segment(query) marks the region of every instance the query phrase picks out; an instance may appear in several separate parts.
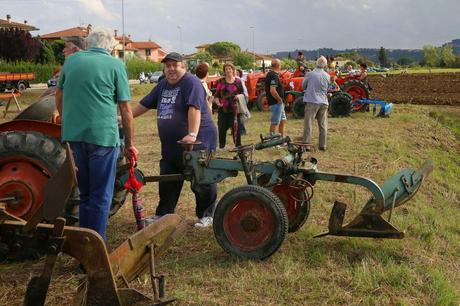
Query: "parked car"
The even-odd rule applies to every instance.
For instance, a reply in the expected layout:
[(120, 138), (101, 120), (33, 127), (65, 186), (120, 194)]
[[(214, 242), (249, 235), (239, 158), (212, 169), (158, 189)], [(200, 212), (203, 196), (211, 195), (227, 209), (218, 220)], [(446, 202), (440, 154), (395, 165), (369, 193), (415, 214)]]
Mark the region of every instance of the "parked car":
[(49, 79), (47, 82), (47, 86), (48, 88), (57, 86), (57, 79), (53, 77), (54, 78)]
[(157, 83), (159, 82), (159, 78), (163, 75), (163, 72), (161, 71), (156, 71), (152, 73), (149, 78), (151, 84), (152, 83)]

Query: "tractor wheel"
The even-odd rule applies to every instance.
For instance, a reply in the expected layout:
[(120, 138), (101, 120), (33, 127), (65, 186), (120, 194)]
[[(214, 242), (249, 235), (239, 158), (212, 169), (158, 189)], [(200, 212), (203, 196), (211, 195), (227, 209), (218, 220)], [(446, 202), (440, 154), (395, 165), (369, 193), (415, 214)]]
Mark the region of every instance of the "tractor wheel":
[(22, 82), (20, 82), (17, 84), (17, 88), (19, 92), (23, 93), (27, 88), (26, 83)]
[(264, 111), (268, 111), (270, 109), (269, 107), (268, 100), (266, 96), (265, 91), (261, 91), (258, 96), (256, 102), (257, 109), (262, 112)]
[(28, 220), (38, 208), (42, 205), (43, 199), (42, 189), (45, 183), (52, 175), (58, 171), (66, 156), (65, 150), (59, 141), (55, 139), (36, 132), (30, 132), (8, 131), (0, 134), (0, 198), (9, 197), (15, 197), (16, 200), (7, 202), (6, 211), (14, 215), (23, 219)]
[(292, 111), (293, 109), (293, 114), (296, 119), (300, 119), (304, 118), (305, 112), (305, 104), (303, 101), (303, 96), (300, 96), (296, 98), (293, 104)]
[(252, 185), (247, 185), (235, 188), (226, 193), (219, 202), (215, 209), (213, 227), (216, 239), (222, 248), (229, 253), (239, 257), (253, 259), (263, 259), (267, 258), (277, 251), (286, 237), (288, 230), (288, 221), (286, 212), (279, 198), (269, 190), (260, 186)]
[[(36, 209), (42, 205), (43, 199), (42, 189), (45, 183), (49, 178), (57, 172), (65, 159), (65, 149), (57, 139), (35, 132), (8, 131), (0, 134), (0, 198), (12, 196), (16, 197), (20, 200), (7, 202), (6, 210), (14, 215), (27, 221), (32, 216)], [(65, 215), (69, 225), (75, 224), (78, 220), (78, 207), (79, 203), (78, 192), (75, 190), (65, 207)], [(111, 217), (124, 203), (127, 195), (127, 190), (115, 187), (110, 214)]]
[(332, 117), (346, 117), (350, 116), (353, 108), (352, 98), (349, 94), (340, 92), (334, 95), (333, 95), (329, 103), (329, 111)]
[[(305, 223), (309, 215), (310, 209), (310, 202), (307, 195), (305, 190), (301, 192), (291, 187), (289, 183), (295, 178), (292, 177), (288, 177), (288, 180), (275, 185), (273, 188), (269, 188), (281, 201), (287, 213), (288, 221), (288, 232), (290, 233), (295, 232), (301, 228)], [(267, 174), (261, 174), (257, 179), (257, 183), (261, 186), (267, 188), (265, 185), (269, 182), (271, 175)]]
[(352, 100), (353, 102), (359, 99), (368, 99), (369, 97), (369, 89), (365, 86), (366, 85), (358, 80), (350, 80), (343, 84), (341, 88), (342, 91), (347, 93), (352, 96)]

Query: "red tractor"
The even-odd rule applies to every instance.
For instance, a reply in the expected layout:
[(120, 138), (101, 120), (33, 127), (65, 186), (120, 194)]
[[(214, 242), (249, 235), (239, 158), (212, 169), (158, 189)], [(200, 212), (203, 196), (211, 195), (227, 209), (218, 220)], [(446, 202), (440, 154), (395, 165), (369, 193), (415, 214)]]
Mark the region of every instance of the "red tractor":
[[(0, 125), (0, 199), (6, 203), (6, 211), (11, 214), (24, 220), (28, 220), (43, 203), (43, 187), (46, 181), (56, 173), (64, 161), (66, 156), (65, 147), (60, 143), (61, 131), (61, 125), (49, 122), (55, 107), (55, 98), (54, 91), (50, 93), (26, 109), (13, 120)], [(61, 212), (67, 217), (67, 224), (78, 221), (78, 193), (74, 191), (74, 195), (66, 206), (65, 212)], [(121, 186), (115, 186), (111, 210), (111, 216), (124, 204), (128, 191)], [(127, 172), (128, 168), (123, 166), (125, 162), (122, 156), (118, 163), (117, 177)]]

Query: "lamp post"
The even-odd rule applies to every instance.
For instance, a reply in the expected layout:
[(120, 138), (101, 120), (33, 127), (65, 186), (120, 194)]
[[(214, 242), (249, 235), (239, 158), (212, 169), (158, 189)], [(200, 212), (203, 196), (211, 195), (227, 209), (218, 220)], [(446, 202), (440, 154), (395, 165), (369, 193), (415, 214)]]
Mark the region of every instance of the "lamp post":
[(254, 26), (250, 26), (250, 29), (252, 29), (252, 41), (253, 57), (253, 71), (255, 72), (256, 61), (255, 58), (255, 28)]
[(125, 54), (125, 36), (124, 19), (124, 0), (122, 0), (122, 46), (123, 58), (123, 62), (126, 63)]
[(179, 31), (180, 45), (180, 52), (183, 56), (182, 40), (182, 29), (180, 25), (178, 26), (177, 27)]

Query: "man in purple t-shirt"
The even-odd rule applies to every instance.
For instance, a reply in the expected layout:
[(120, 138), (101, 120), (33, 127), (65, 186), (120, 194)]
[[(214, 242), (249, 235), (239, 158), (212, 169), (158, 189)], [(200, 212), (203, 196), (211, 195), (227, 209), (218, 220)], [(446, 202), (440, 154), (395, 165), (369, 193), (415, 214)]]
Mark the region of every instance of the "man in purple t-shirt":
[[(160, 174), (175, 174), (183, 172), (184, 168), (182, 160), (183, 149), (176, 141), (190, 142), (201, 141), (201, 145), (194, 146), (194, 150), (215, 151), (217, 139), (217, 130), (207, 106), (205, 90), (196, 76), (186, 72), (186, 67), (181, 55), (175, 52), (171, 52), (163, 59), (165, 76), (151, 92), (140, 101), (133, 111), (133, 117), (139, 116), (151, 109), (157, 109), (157, 123), (161, 144)], [(197, 186), (191, 185), (196, 199), (196, 214), (199, 220), (194, 226), (205, 227), (212, 225), (212, 215), (217, 195), (215, 184)], [(154, 217), (148, 218), (147, 222), (153, 222), (165, 214), (174, 213), (184, 181), (178, 182), (159, 182), (159, 194), (160, 200)]]

